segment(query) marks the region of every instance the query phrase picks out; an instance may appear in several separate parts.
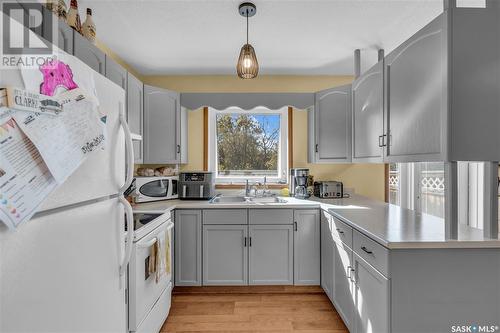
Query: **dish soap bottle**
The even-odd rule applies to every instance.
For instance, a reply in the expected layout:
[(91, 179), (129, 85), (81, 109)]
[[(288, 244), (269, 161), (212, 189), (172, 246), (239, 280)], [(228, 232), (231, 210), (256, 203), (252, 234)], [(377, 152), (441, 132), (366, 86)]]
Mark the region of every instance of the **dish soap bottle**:
[(86, 14), (86, 19), (82, 26), (82, 32), (83, 36), (87, 38), (88, 40), (94, 44), (95, 44), (96, 34), (96, 28), (92, 18), (92, 9), (88, 8), (86, 10), (87, 16)]
[(81, 24), (80, 17), (78, 11), (78, 5), (77, 0), (71, 0), (70, 4), (70, 8), (67, 14), (67, 22), (70, 27), (81, 33)]

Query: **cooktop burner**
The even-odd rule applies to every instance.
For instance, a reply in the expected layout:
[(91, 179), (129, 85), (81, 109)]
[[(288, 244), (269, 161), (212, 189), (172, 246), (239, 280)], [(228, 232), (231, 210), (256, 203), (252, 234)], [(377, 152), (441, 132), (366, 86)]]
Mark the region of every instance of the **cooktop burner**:
[(141, 213), (138, 213), (134, 214), (134, 230), (137, 230), (144, 226), (150, 222), (162, 215), (163, 214), (155, 214)]

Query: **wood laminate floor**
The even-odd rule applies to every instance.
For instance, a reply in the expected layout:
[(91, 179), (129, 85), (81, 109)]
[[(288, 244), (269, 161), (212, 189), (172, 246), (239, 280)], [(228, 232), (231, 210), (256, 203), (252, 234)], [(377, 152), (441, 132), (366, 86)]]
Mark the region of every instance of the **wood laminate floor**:
[(349, 333), (340, 317), (320, 287), (264, 286), (253, 286), (251, 287), (176, 287), (173, 293), (171, 310), (167, 320), (162, 327), (161, 332), (240, 332), (290, 332)]

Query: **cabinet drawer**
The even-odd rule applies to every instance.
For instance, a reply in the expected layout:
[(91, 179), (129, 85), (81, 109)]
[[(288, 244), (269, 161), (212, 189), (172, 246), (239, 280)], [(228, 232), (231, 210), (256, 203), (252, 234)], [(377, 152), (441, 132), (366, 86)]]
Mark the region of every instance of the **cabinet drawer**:
[(293, 224), (293, 210), (289, 209), (249, 209), (249, 224), (258, 225), (264, 225), (271, 224), (269, 225), (286, 224)]
[(353, 228), (342, 222), (338, 219), (332, 216), (333, 226), (332, 224), (332, 229), (331, 231), (334, 238), (341, 241), (350, 248), (352, 248), (353, 240)]
[(213, 209), (209, 210), (203, 210), (203, 224), (206, 225), (214, 224), (217, 225), (238, 225), (247, 224), (247, 213), (246, 209)]
[(355, 230), (354, 229), (353, 240), (353, 251), (384, 275), (388, 277), (389, 255), (389, 250), (381, 245)]

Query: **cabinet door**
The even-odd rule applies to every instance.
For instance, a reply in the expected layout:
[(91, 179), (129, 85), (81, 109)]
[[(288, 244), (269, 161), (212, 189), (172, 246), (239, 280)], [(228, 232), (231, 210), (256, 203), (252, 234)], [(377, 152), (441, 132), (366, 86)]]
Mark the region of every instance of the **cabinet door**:
[[(127, 120), (131, 133), (143, 136), (143, 83), (129, 72), (127, 75)], [(135, 163), (143, 163), (143, 140), (138, 141), (133, 141), (133, 147), (134, 151)]]
[(385, 60), (386, 96), (385, 111), (389, 138), (386, 150), (388, 161), (424, 161), (440, 159), (443, 150), (442, 146), (446, 133), (442, 131), (447, 107), (447, 82), (446, 78), (447, 68), (447, 35), (445, 27), (446, 14), (442, 14), (388, 55)]
[(356, 312), (355, 321), (356, 332), (390, 332), (389, 313), (389, 280), (382, 275), (355, 253), (354, 252), (355, 286)]
[(90, 43), (87, 39), (78, 33), (74, 33), (74, 55), (86, 64), (97, 72), (104, 76), (105, 72), (105, 54), (99, 49), (94, 45)]
[(333, 303), (333, 287), (334, 281), (333, 268), (334, 248), (334, 244), (331, 232), (331, 216), (326, 212), (322, 211), (321, 214), (321, 285), (323, 289)]
[(293, 225), (249, 225), (249, 285), (293, 285)]
[(315, 146), (313, 148), (315, 152), (315, 163), (328, 162), (349, 162), (351, 159), (351, 117), (352, 113), (351, 106), (351, 84), (322, 91), (315, 94), (315, 107), (314, 111), (315, 133)]
[(66, 22), (60, 19), (57, 19), (57, 46), (61, 49), (65, 51), (67, 53), (73, 55), (74, 51), (74, 38), (73, 33), (74, 35), (74, 30), (70, 27), (68, 26)]
[(294, 216), (295, 220), (294, 227), (294, 285), (320, 285), (320, 231), (319, 210), (294, 210)]
[[(45, 7), (43, 7), (43, 24), (42, 22), (43, 37), (48, 40), (52, 40), (54, 44), (58, 46), (62, 50), (69, 54), (73, 55), (73, 30), (65, 21), (60, 19), (49, 10)], [(54, 33), (53, 29), (58, 30)]]
[(383, 111), (383, 61), (381, 61), (366, 72), (353, 83), (352, 91), (353, 111), (353, 139), (352, 150), (353, 159), (374, 162), (381, 162), (383, 158), (382, 137), (384, 133), (383, 123), (384, 119)]
[(201, 264), (202, 260), (202, 229), (201, 210), (177, 210), (175, 214), (175, 284), (178, 286), (201, 286), (202, 270)]
[(144, 162), (148, 164), (175, 164), (180, 162), (180, 97), (179, 93), (155, 87), (144, 85)]
[[(334, 280), (333, 293), (334, 303), (338, 312), (346, 325), (351, 332), (354, 332), (354, 311), (355, 313), (354, 287), (352, 274), (353, 270), (353, 266), (352, 262), (353, 258), (353, 251), (340, 241), (334, 241), (334, 253), (333, 264)], [(386, 332), (384, 331), (372, 331), (375, 332)]]
[(127, 88), (127, 70), (108, 56), (105, 56), (105, 76), (113, 82), (120, 86), (121, 87), (126, 90)]
[(248, 285), (248, 227), (245, 225), (203, 225), (203, 285)]

